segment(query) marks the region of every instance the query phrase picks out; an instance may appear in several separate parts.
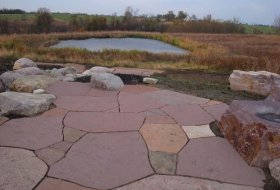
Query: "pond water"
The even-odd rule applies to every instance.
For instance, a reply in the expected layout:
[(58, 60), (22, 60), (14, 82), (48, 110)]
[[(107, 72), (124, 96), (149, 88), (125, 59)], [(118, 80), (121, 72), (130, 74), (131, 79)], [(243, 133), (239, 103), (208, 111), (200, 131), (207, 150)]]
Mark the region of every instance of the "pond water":
[(56, 45), (50, 46), (55, 48), (68, 47), (85, 48), (92, 51), (96, 51), (106, 49), (110, 49), (131, 50), (137, 50), (146, 51), (154, 53), (160, 53), (164, 52), (171, 53), (177, 53), (181, 54), (184, 53), (188, 53), (188, 51), (171, 45), (164, 42), (149, 39), (129, 38), (90, 38), (92, 39), (80, 40), (68, 40), (62, 41)]

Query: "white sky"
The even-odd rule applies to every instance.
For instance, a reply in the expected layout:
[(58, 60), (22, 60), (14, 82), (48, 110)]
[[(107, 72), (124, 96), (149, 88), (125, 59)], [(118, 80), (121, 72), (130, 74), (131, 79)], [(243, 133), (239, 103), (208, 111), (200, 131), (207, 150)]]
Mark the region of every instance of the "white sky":
[(169, 11), (173, 11), (175, 15), (181, 10), (191, 15), (194, 14), (199, 18), (211, 13), (213, 19), (221, 19), (225, 20), (232, 19), (234, 16), (239, 18), (242, 22), (250, 24), (259, 24), (272, 25), (276, 14), (280, 14), (280, 0), (104, 0), (100, 1), (96, 0), (0, 0), (0, 8), (6, 8), (21, 9), (27, 11), (36, 11), (38, 8), (43, 7), (49, 8), (51, 12), (64, 12), (77, 13), (100, 14), (110, 15), (115, 12), (119, 15), (123, 15), (125, 8), (129, 6), (139, 9), (139, 14), (151, 14), (155, 15), (160, 14), (165, 14)]

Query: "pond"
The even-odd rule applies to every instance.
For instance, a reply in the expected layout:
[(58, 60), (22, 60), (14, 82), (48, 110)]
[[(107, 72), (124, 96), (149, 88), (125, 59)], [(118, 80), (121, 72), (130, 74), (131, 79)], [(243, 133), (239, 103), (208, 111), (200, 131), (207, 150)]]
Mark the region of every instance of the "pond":
[(110, 49), (131, 50), (135, 50), (146, 51), (154, 53), (161, 53), (165, 52), (170, 53), (178, 53), (176, 54), (188, 53), (188, 51), (171, 45), (164, 42), (159, 41), (150, 39), (128, 38), (90, 38), (92, 39), (80, 40), (68, 40), (62, 41), (56, 45), (50, 46), (55, 48), (68, 47), (85, 48), (92, 51), (97, 51), (105, 49)]

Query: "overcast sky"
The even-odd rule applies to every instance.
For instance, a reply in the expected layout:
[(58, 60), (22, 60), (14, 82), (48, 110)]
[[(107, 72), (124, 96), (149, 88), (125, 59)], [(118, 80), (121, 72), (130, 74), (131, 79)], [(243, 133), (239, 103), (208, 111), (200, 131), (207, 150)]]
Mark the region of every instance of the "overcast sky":
[(123, 15), (126, 7), (130, 6), (139, 9), (139, 14), (151, 14), (155, 15), (160, 14), (165, 14), (169, 11), (173, 11), (176, 15), (181, 10), (188, 13), (190, 15), (195, 14), (198, 18), (202, 18), (204, 15), (211, 14), (213, 19), (221, 19), (225, 20), (232, 19), (234, 16), (239, 18), (242, 22), (250, 24), (254, 23), (270, 25), (272, 24), (276, 14), (280, 14), (280, 0), (98, 0), (25, 0), (0, 0), (0, 8), (9, 8), (16, 9), (14, 8), (22, 9), (26, 11), (36, 11), (38, 8), (43, 7), (49, 8), (51, 12), (65, 12), (76, 13), (101, 14), (110, 15), (115, 12), (119, 15)]

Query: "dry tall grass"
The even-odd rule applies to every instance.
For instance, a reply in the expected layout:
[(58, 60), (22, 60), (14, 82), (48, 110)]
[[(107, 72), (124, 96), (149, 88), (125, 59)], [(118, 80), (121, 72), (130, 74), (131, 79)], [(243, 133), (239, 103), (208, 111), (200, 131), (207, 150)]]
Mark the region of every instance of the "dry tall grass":
[[(277, 73), (280, 73), (280, 36), (250, 35), (218, 34), (197, 34), (175, 33), (162, 34), (158, 33), (136, 32), (124, 32), (120, 31), (108, 32), (100, 32), (66, 33), (57, 33), (34, 35), (18, 35), (0, 36), (0, 59), (17, 59), (22, 57), (26, 57), (35, 61), (46, 62), (72, 62), (86, 64), (101, 65), (111, 67), (115, 66), (144, 68), (153, 69), (205, 69), (226, 72), (230, 72), (235, 69), (246, 70), (265, 70)], [(71, 39), (84, 39), (93, 37), (98, 38), (117, 38), (128, 37), (145, 38), (159, 40), (182, 48), (190, 51), (190, 54), (183, 55), (164, 53), (157, 54), (140, 51), (105, 50), (97, 52), (92, 52), (84, 49), (68, 48), (57, 49), (48, 47), (62, 40)]]

